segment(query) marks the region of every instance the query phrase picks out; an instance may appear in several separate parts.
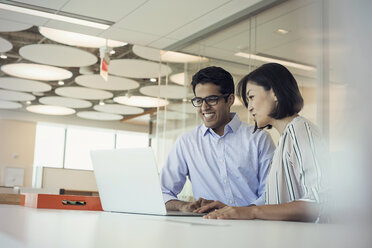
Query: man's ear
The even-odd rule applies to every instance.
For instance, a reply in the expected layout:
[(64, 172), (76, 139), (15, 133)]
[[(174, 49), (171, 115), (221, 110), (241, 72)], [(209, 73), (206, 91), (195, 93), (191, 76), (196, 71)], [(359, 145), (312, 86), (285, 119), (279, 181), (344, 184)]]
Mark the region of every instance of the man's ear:
[(230, 94), (228, 97), (228, 102), (230, 106), (230, 108), (233, 104), (235, 100), (235, 95), (234, 94)]

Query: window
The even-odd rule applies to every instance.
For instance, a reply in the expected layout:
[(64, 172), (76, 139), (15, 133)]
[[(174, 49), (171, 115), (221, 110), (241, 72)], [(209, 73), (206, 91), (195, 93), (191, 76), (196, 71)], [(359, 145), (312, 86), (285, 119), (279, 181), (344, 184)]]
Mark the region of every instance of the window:
[(134, 147), (132, 148), (139, 147), (147, 147), (149, 142), (149, 139), (148, 134), (136, 132), (120, 132), (118, 131), (116, 135), (116, 148), (129, 148)]
[(94, 129), (79, 127), (68, 127), (66, 135), (66, 143), (65, 162), (64, 167), (71, 169), (80, 169), (93, 170), (90, 157), (90, 151), (100, 149), (113, 149), (115, 142), (115, 133), (111, 130), (107, 131), (103, 129)]
[(36, 129), (34, 160), (34, 167), (53, 167), (75, 169), (93, 170), (90, 157), (90, 151), (98, 149), (128, 148), (135, 147), (148, 147), (148, 134), (144, 133), (136, 132), (119, 131), (115, 130), (62, 125), (45, 123), (38, 123)]
[(64, 146), (65, 132), (65, 127), (60, 125), (56, 125), (44, 123), (38, 123), (36, 129), (35, 147), (34, 154), (34, 166), (37, 167), (42, 166), (63, 168)]

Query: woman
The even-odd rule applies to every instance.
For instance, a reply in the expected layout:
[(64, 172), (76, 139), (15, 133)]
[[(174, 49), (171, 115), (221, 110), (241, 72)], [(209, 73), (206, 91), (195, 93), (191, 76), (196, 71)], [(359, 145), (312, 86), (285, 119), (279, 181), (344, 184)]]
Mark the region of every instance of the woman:
[(266, 205), (242, 207), (229, 207), (217, 201), (200, 209), (196, 212), (203, 212), (213, 208), (222, 208), (208, 214), (204, 218), (215, 219), (255, 219), (278, 220), (307, 221), (316, 221), (319, 216), (321, 197), (322, 167), (319, 163), (323, 161), (324, 146), (321, 141), (320, 133), (316, 126), (306, 119), (298, 115), (303, 106), (303, 100), (296, 81), (293, 76), (284, 66), (274, 63), (270, 63), (262, 66), (248, 74), (238, 84), (238, 95), (242, 98), (245, 105), (255, 121), (256, 128), (274, 127), (281, 135), (280, 139), (273, 158), (270, 171), (266, 183)]

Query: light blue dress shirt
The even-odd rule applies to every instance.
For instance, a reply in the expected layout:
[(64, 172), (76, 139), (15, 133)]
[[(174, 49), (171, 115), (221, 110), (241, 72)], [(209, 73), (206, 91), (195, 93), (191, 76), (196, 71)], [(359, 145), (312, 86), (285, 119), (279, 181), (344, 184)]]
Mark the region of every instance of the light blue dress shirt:
[(247, 206), (251, 204), (259, 205), (264, 204), (265, 181), (268, 173), (269, 167), (275, 148), (272, 139), (266, 131), (257, 131), (253, 134), (254, 127), (241, 122), (236, 114), (231, 114), (232, 120), (225, 126), (223, 136), (219, 136), (212, 129), (208, 128), (203, 124), (183, 135), (178, 138), (174, 146), (170, 152), (161, 173), (161, 182), (164, 201), (166, 202), (173, 199), (177, 199), (177, 196), (181, 191), (188, 175), (192, 185), (193, 193), (196, 200), (201, 197), (210, 200), (218, 200), (230, 206)]

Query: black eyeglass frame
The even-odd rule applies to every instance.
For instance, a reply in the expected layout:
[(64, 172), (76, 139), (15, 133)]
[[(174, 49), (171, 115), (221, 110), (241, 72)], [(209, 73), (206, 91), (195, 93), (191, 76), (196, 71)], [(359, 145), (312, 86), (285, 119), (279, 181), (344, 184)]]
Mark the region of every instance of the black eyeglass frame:
[[(201, 107), (203, 105), (203, 101), (205, 101), (207, 105), (212, 106), (213, 106), (217, 105), (220, 98), (225, 98), (225, 101), (228, 98), (231, 93), (226, 93), (224, 94), (219, 96), (215, 95), (211, 95), (204, 98), (198, 97), (194, 97), (196, 98), (191, 99), (191, 102), (194, 107)], [(195, 103), (193, 102), (197, 100), (201, 100), (201, 104), (199, 105), (195, 105)], [(216, 101), (215, 103), (211, 104), (207, 101)]]

